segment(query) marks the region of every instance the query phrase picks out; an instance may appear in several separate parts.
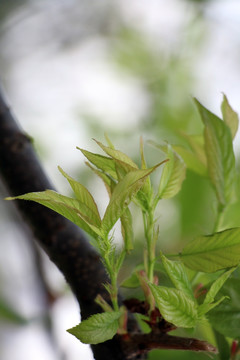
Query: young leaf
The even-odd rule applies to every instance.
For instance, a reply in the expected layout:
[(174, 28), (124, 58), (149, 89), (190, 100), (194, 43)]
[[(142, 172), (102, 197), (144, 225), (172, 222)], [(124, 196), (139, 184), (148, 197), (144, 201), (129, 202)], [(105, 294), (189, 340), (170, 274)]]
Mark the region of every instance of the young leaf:
[(165, 145), (159, 145), (154, 143), (156, 147), (163, 151), (167, 156), (169, 160), (165, 165), (162, 173), (158, 191), (158, 198), (171, 198), (175, 196), (179, 191), (185, 178), (186, 172), (186, 166), (181, 158), (172, 148), (169, 144)]
[(131, 165), (133, 168), (138, 169), (138, 167), (127, 155), (120, 151), (115, 149), (113, 149), (104, 145), (100, 142), (96, 140), (95, 140), (97, 144), (101, 147), (104, 152), (115, 160), (118, 160), (124, 163)]
[(102, 155), (93, 153), (78, 147), (76, 148), (81, 151), (86, 158), (94, 165), (105, 173), (109, 174), (113, 179), (117, 179), (117, 177), (114, 160), (110, 158)]
[(183, 136), (187, 141), (194, 153), (202, 164), (207, 167), (207, 161), (206, 154), (204, 146), (204, 139), (203, 135), (190, 135), (183, 133), (182, 134)]
[(91, 163), (86, 162), (86, 165), (102, 180), (104, 184), (106, 189), (109, 196), (110, 197), (111, 197), (112, 191), (115, 186), (115, 184), (111, 177), (103, 172), (97, 169), (90, 164)]
[(238, 115), (231, 107), (225, 94), (224, 94), (222, 103), (221, 108), (222, 113), (224, 122), (227, 124), (231, 131), (232, 138), (234, 139), (238, 129), (239, 121)]
[(208, 318), (213, 327), (220, 333), (228, 337), (233, 338), (240, 338), (240, 325), (239, 327), (240, 319), (240, 280), (235, 278), (230, 278), (224, 285), (222, 289), (220, 290), (219, 295), (222, 296), (228, 296), (229, 300), (222, 302), (219, 306), (215, 308), (208, 314)]
[(199, 304), (198, 310), (198, 314), (199, 318), (203, 317), (204, 315), (217, 306), (223, 301), (227, 298), (229, 298), (226, 296), (221, 297), (219, 300), (215, 301), (217, 302), (208, 303), (204, 303), (200, 305)]
[(96, 314), (85, 320), (75, 327), (68, 330), (67, 331), (71, 334), (78, 338), (82, 343), (93, 344), (97, 344), (112, 339), (117, 332), (118, 326), (118, 321), (121, 315), (121, 312), (106, 312), (104, 313)]
[(116, 186), (113, 191), (111, 198), (104, 215), (102, 222), (102, 230), (107, 234), (112, 228), (116, 222), (123, 214), (125, 210), (128, 206), (132, 199), (140, 189), (143, 185), (146, 179), (160, 164), (158, 164), (150, 169), (138, 170), (129, 172)]
[(185, 246), (181, 254), (180, 254), (185, 265), (190, 268), (197, 271), (208, 272), (214, 272), (226, 268), (233, 267), (238, 265), (240, 261), (240, 228), (233, 228), (220, 232), (205, 236), (200, 236), (195, 239)]
[(111, 141), (107, 134), (108, 133), (104, 133), (104, 136), (107, 142), (109, 147), (113, 149), (114, 149), (114, 146)]
[(233, 149), (231, 132), (228, 126), (219, 118), (204, 107), (195, 99), (201, 118), (205, 126), (204, 134), (205, 142), (205, 146), (208, 163), (208, 169), (210, 178), (216, 192), (218, 200), (222, 207), (225, 207), (233, 198), (233, 187), (235, 175), (235, 159)]
[(130, 211), (127, 207), (120, 219), (121, 221), (121, 230), (125, 246), (125, 250), (128, 252), (132, 250), (133, 250), (133, 243), (132, 245), (133, 239), (133, 235), (132, 220), (132, 216)]
[(183, 291), (187, 296), (191, 298), (195, 301), (194, 295), (186, 272), (183, 263), (180, 261), (172, 261), (168, 259), (162, 254), (161, 255), (161, 259), (164, 267), (170, 279), (177, 289)]
[(196, 154), (192, 151), (181, 146), (174, 145), (173, 148), (182, 158), (184, 161), (188, 169), (189, 169), (202, 176), (206, 177), (208, 173), (207, 170), (207, 166), (200, 161)]
[(34, 201), (47, 207), (63, 216), (71, 221), (88, 233), (96, 239), (100, 234), (99, 227), (100, 226), (98, 216), (97, 218), (94, 212), (83, 203), (82, 204), (79, 200), (70, 198), (51, 190), (47, 190), (42, 192), (29, 193), (21, 196), (13, 197), (6, 198), (6, 200), (11, 200), (18, 199), (29, 200)]
[[(145, 159), (144, 152), (143, 140), (141, 136), (140, 138), (140, 147), (141, 163), (141, 167), (142, 169), (146, 169), (147, 168), (147, 164)], [(150, 196), (151, 192), (151, 181), (148, 177), (143, 187), (143, 192), (148, 196)]]
[(65, 173), (61, 167), (57, 167), (61, 173), (68, 181), (74, 192), (76, 197), (79, 201), (87, 206), (95, 215), (98, 227), (101, 223), (101, 219), (98, 210), (97, 206), (92, 196), (88, 190), (81, 184)]
[(198, 320), (197, 305), (192, 299), (192, 298), (187, 296), (183, 291), (175, 289), (159, 286), (152, 284), (148, 284), (151, 290), (156, 302), (160, 312), (164, 318), (164, 319), (178, 327), (183, 327), (190, 328), (195, 326)]
[(215, 297), (221, 288), (232, 273), (232, 272), (236, 270), (236, 267), (235, 267), (231, 269), (222, 274), (211, 286), (207, 293), (207, 294), (204, 300), (204, 304), (209, 304), (213, 302), (215, 298)]

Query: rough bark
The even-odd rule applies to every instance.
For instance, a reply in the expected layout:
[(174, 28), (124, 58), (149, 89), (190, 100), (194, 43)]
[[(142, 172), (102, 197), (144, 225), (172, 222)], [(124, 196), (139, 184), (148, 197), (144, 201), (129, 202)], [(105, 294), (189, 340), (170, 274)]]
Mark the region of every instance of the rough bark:
[[(107, 282), (108, 279), (101, 261), (96, 251), (92, 247), (84, 234), (76, 226), (60, 215), (34, 202), (20, 201), (16, 201), (19, 210), (33, 231), (35, 238), (51, 259), (64, 275), (79, 303), (82, 319), (86, 319), (89, 316), (100, 311), (94, 300), (97, 294), (101, 294), (105, 299), (109, 300), (108, 295), (102, 284)], [(30, 138), (20, 129), (7, 105), (1, 92), (0, 93), (0, 174), (9, 191), (9, 194), (13, 196), (23, 194), (29, 192), (41, 191), (54, 188), (46, 176), (36, 155)], [(115, 337), (114, 339), (101, 344), (91, 346), (96, 360), (108, 360), (127, 359), (129, 354), (123, 353), (122, 341), (122, 337)], [(132, 318), (131, 323), (131, 327), (134, 331), (138, 329), (136, 323)], [(133, 358), (139, 359), (144, 357), (137, 356)]]

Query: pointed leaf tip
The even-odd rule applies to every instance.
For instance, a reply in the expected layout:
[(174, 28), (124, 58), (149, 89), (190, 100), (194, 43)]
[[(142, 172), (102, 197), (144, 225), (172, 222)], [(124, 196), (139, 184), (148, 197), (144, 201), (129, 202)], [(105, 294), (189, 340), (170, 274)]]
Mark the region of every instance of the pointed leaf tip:
[(78, 325), (66, 331), (78, 338), (82, 343), (91, 344), (96, 344), (104, 342), (113, 338), (113, 336), (117, 333), (118, 327), (118, 321), (121, 315), (121, 312), (106, 312), (102, 313), (93, 315), (88, 319), (83, 321)]

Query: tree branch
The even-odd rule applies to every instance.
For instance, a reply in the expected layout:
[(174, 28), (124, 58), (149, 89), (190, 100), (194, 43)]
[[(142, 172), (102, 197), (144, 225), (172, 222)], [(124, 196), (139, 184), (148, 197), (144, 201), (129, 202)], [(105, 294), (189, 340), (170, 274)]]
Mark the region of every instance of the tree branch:
[[(125, 339), (125, 352), (129, 354), (128, 359), (131, 360), (137, 355), (141, 355), (149, 352), (154, 349), (160, 349), (183, 350), (188, 350), (196, 352), (205, 352), (218, 353), (217, 349), (213, 346), (205, 341), (203, 341), (193, 338), (189, 338), (174, 336), (169, 335), (165, 333), (156, 333), (152, 332), (147, 334), (134, 334)], [(132, 352), (133, 344), (135, 349), (137, 349), (137, 353)]]
[[(80, 229), (66, 219), (54, 212), (36, 203), (24, 201), (16, 201), (17, 205), (21, 213), (30, 226), (34, 234), (36, 239), (51, 259), (64, 275), (77, 299), (80, 306), (82, 320), (89, 316), (100, 311), (99, 306), (94, 302), (95, 297), (99, 294), (109, 302), (109, 296), (102, 284), (107, 282), (108, 278), (98, 254), (92, 247)], [(32, 146), (30, 138), (20, 129), (15, 120), (0, 91), (0, 173), (9, 191), (10, 195), (14, 196), (30, 192), (42, 191), (48, 189), (53, 189), (52, 185), (46, 177)], [(121, 337), (114, 337), (113, 339), (104, 343), (92, 346), (92, 349), (96, 360), (122, 360), (127, 359), (127, 355), (123, 352), (123, 342)], [(130, 322), (130, 331), (138, 331), (138, 326), (133, 317)]]

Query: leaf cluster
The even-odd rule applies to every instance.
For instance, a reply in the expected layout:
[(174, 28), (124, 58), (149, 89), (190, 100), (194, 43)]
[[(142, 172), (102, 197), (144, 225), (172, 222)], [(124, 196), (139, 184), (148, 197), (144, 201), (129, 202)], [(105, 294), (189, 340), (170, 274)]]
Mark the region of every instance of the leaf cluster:
[[(204, 128), (203, 134), (191, 135), (184, 135), (189, 147), (149, 141), (153, 146), (165, 154), (165, 160), (148, 169), (145, 158), (142, 138), (140, 142), (140, 152), (141, 166), (137, 165), (131, 158), (121, 151), (116, 149), (106, 135), (107, 146), (96, 140), (104, 155), (78, 148), (87, 159), (87, 165), (103, 182), (109, 196), (109, 202), (102, 217), (100, 216), (97, 204), (87, 188), (67, 174), (59, 167), (59, 170), (67, 180), (75, 195), (74, 199), (50, 190), (18, 196), (14, 198), (35, 201), (57, 212), (76, 224), (91, 236), (102, 257), (104, 265), (110, 277), (110, 284), (104, 284), (110, 295), (112, 304), (108, 304), (99, 295), (96, 301), (103, 308), (103, 313), (94, 315), (68, 331), (83, 342), (94, 344), (111, 339), (116, 334), (127, 335), (127, 308), (118, 306), (118, 274), (126, 255), (134, 248), (132, 218), (129, 206), (132, 201), (137, 205), (142, 213), (145, 239), (142, 262), (121, 285), (131, 288), (141, 287), (145, 298), (144, 316), (152, 332), (167, 332), (177, 327), (194, 328), (199, 322), (210, 321), (215, 330), (225, 336), (240, 337), (236, 322), (239, 316), (239, 305), (233, 301), (236, 297), (239, 301), (239, 292), (234, 290), (234, 285), (238, 279), (230, 278), (240, 262), (240, 227), (227, 229), (221, 227), (226, 209), (236, 200), (235, 186), (237, 179), (233, 143), (238, 127), (238, 117), (224, 94), (221, 108), (223, 120), (216, 116), (195, 100)], [(155, 215), (156, 206), (163, 199), (170, 199), (180, 191), (186, 175), (186, 168), (209, 180), (215, 193), (216, 209), (216, 217), (212, 233), (199, 236), (191, 241), (177, 254), (173, 255), (177, 260), (169, 260), (170, 256), (156, 255), (156, 244), (159, 239), (159, 232)], [(197, 298), (199, 294), (193, 291), (194, 280), (201, 273), (212, 273), (220, 271), (213, 282), (206, 286), (206, 295), (201, 301)], [(111, 231), (120, 218), (123, 243), (123, 247), (117, 251), (114, 245)], [(161, 165), (163, 165), (158, 187), (155, 191), (149, 176)], [(158, 269), (166, 274), (174, 287), (160, 286), (157, 274)], [(195, 278), (190, 282), (186, 268), (190, 268)], [(229, 314), (234, 309), (236, 318)]]

